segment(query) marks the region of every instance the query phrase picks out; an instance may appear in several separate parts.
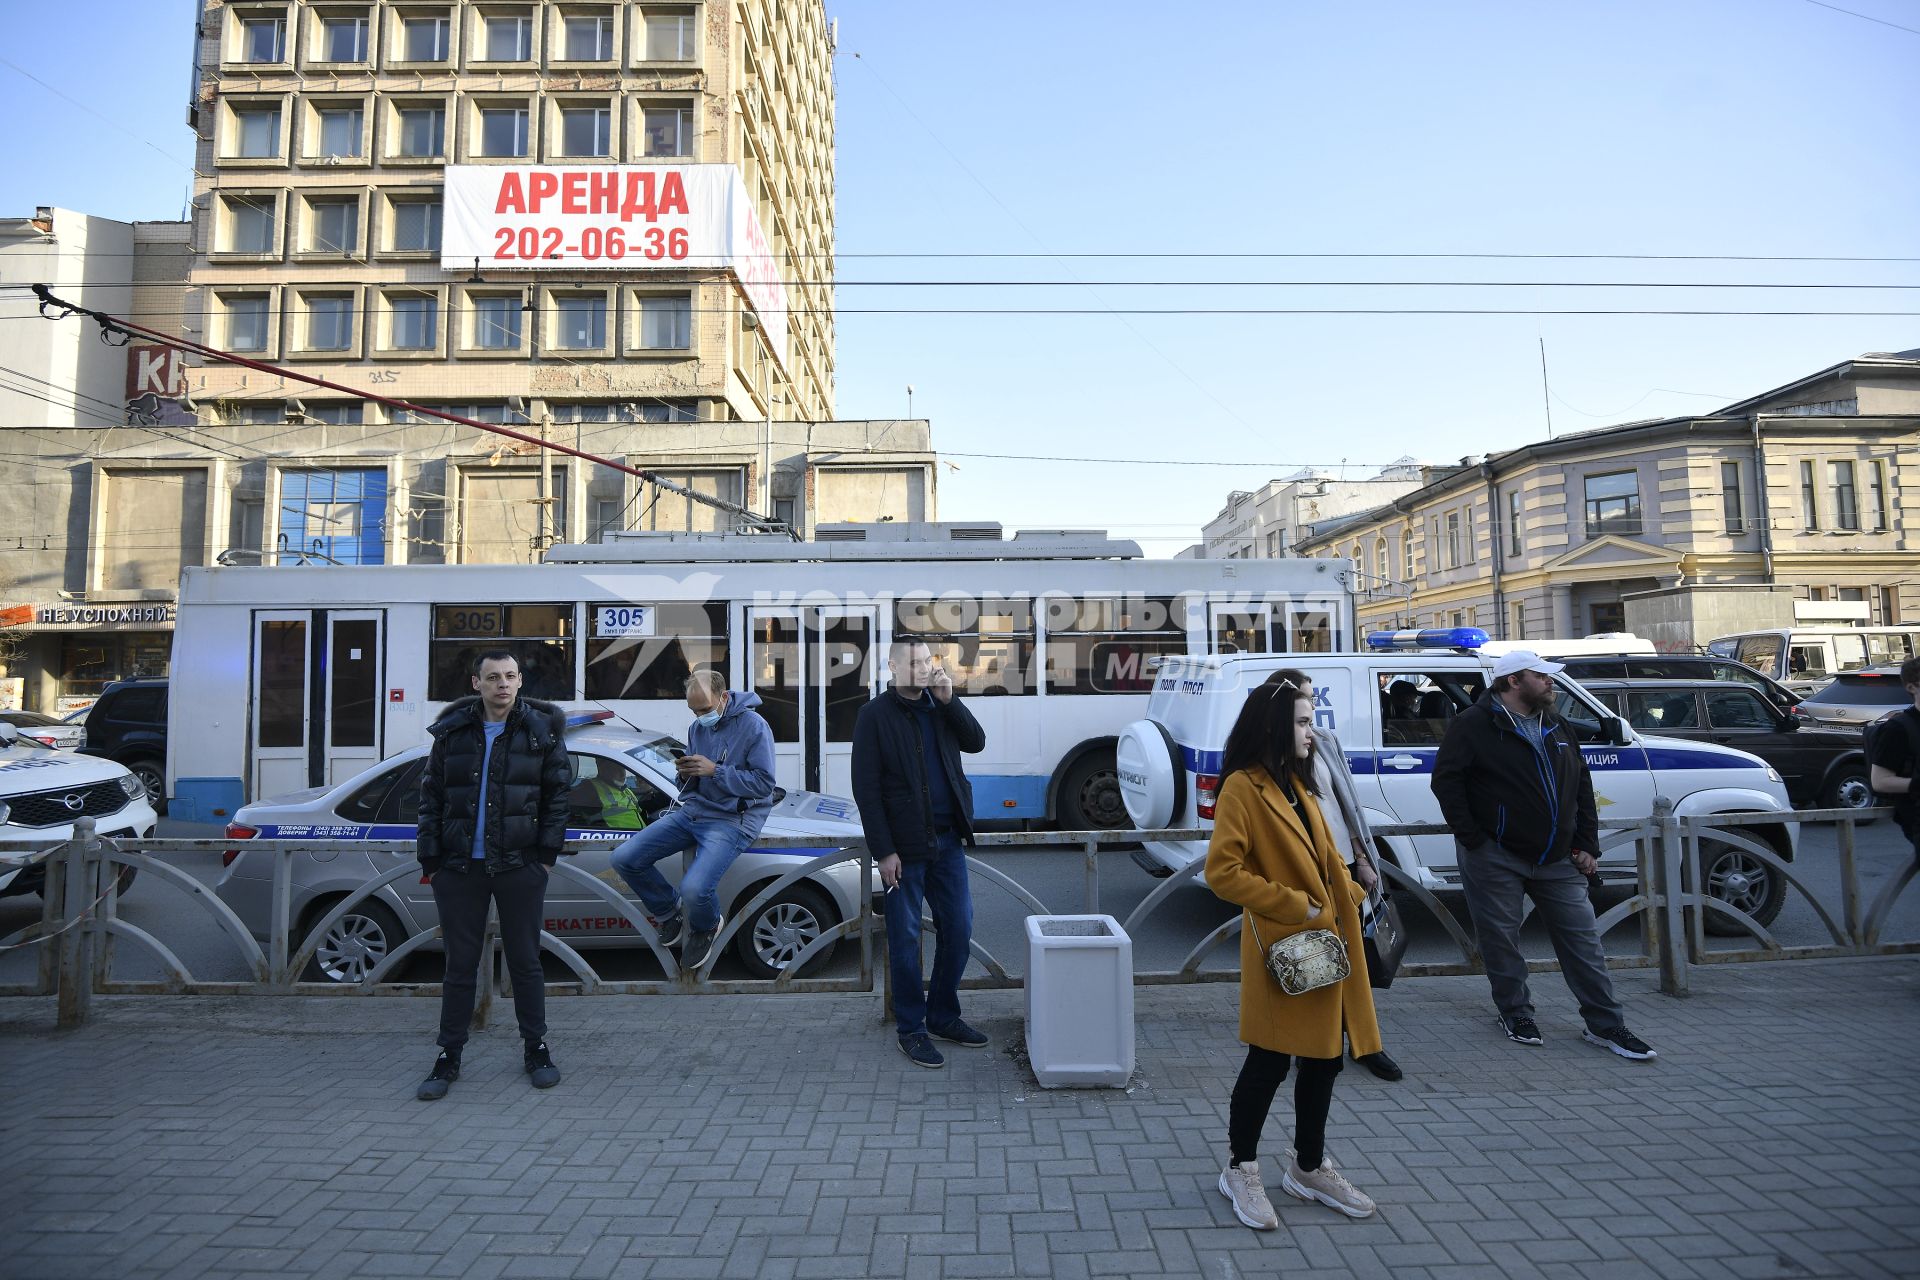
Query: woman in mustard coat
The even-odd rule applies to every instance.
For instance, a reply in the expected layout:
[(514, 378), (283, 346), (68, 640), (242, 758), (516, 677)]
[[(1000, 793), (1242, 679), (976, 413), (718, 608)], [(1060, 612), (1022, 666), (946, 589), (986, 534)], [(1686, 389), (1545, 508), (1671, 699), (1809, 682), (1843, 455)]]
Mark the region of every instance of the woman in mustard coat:
[[(1380, 1051), (1380, 1037), (1365, 971), (1358, 905), (1364, 892), (1351, 878), (1329, 835), (1312, 782), (1313, 712), (1310, 692), (1285, 682), (1252, 689), (1226, 743), (1206, 868), (1207, 883), (1219, 897), (1242, 907), (1240, 1037), (1249, 1051), (1230, 1100), (1229, 1161), (1218, 1184), (1242, 1222), (1256, 1229), (1273, 1230), (1279, 1223), (1265, 1192), (1257, 1158), (1258, 1141), (1274, 1096), (1296, 1057), (1295, 1100), (1296, 1148), (1281, 1181), (1282, 1189), (1300, 1199), (1320, 1202), (1352, 1217), (1370, 1216), (1376, 1205), (1335, 1170), (1322, 1147), (1334, 1080), (1342, 1067), (1343, 1033), (1356, 1056)], [(1353, 971), (1346, 980), (1300, 995), (1285, 994), (1265, 966), (1264, 948), (1290, 935), (1313, 929), (1332, 929), (1345, 940)]]

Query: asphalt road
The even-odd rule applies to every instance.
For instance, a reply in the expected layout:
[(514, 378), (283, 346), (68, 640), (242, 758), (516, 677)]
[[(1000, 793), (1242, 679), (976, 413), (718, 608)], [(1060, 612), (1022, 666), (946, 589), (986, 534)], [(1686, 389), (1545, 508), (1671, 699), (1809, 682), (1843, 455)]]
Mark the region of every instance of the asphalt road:
[[(120, 902), (121, 917), (149, 932), (174, 951), (197, 979), (244, 980), (247, 975), (231, 942), (190, 895), (152, 876), (141, 877)], [(1234, 913), (1201, 885), (1180, 886), (1134, 933), (1135, 967), (1141, 971), (1177, 971), (1195, 945)], [(1080, 914), (1087, 910), (1085, 861), (1079, 848), (983, 851), (983, 860), (1022, 885), (1051, 914)], [(984, 876), (974, 877), (975, 940), (1012, 974), (1024, 969), (1026, 905)], [(1098, 909), (1123, 921), (1158, 884), (1122, 851), (1099, 856)], [(1869, 899), (1912, 857), (1910, 846), (1888, 820), (1859, 828), (1857, 859)], [(1797, 869), (1837, 919), (1840, 914), (1835, 827), (1823, 824), (1804, 827)], [(1403, 908), (1410, 935), (1409, 959), (1431, 962), (1458, 960), (1459, 951), (1445, 931), (1421, 908), (1403, 896)], [(1773, 932), (1782, 945), (1812, 945), (1831, 940), (1803, 892), (1791, 891)], [(638, 948), (587, 952), (602, 976), (611, 979), (655, 978), (660, 972), (650, 953)], [(1888, 940), (1920, 939), (1920, 888), (1910, 888), (1898, 904), (1882, 937)], [(41, 906), (38, 896), (0, 898), (0, 937), (37, 919)], [(119, 943), (114, 975), (130, 979), (159, 978), (161, 969), (134, 944)], [(175, 863), (202, 883), (215, 884), (222, 870), (218, 854), (175, 855)], [(32, 975), (32, 947), (0, 955), (0, 981), (21, 981)], [(1638, 928), (1630, 922), (1607, 937), (1612, 954), (1631, 954), (1640, 948)], [(440, 966), (438, 955), (423, 954), (401, 975), (412, 980), (437, 980)], [(857, 973), (857, 947), (848, 943), (822, 973), (841, 976)], [(206, 837), (219, 831), (163, 819), (160, 835)], [(1215, 949), (1204, 967), (1224, 970), (1236, 962), (1232, 944)], [(1551, 956), (1544, 933), (1530, 929), (1524, 942), (1530, 955)], [(715, 970), (722, 979), (748, 976), (731, 954)], [(566, 977), (564, 966), (549, 956), (549, 971), (555, 979)], [(1713, 939), (1711, 946), (1744, 946), (1745, 939)], [(1459, 911), (1458, 895), (1442, 896)]]

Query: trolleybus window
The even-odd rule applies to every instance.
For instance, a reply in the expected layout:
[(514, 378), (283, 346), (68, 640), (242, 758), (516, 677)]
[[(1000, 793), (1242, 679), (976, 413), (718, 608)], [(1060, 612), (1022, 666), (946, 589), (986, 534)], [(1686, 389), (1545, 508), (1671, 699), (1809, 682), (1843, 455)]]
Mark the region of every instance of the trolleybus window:
[(489, 649), (502, 648), (516, 655), (522, 672), (522, 695), (548, 700), (562, 701), (575, 699), (573, 613), (572, 604), (473, 603), (433, 606), (433, 634), (430, 642), (429, 701), (450, 701), (472, 694), (470, 670), (473, 659)]
[(685, 698), (685, 682), (693, 670), (704, 667), (728, 671), (729, 653), (725, 602), (589, 604), (585, 692), (588, 699), (679, 700)]
[(1186, 654), (1185, 604), (1179, 597), (1044, 597), (1046, 687), (1048, 694), (1146, 693), (1152, 691), (1154, 659)]
[(926, 642), (951, 676), (957, 692), (971, 696), (1004, 696), (1036, 693), (1037, 678), (1032, 601), (989, 596), (983, 600), (949, 594), (932, 599), (904, 599), (897, 602), (894, 640), (911, 639)]

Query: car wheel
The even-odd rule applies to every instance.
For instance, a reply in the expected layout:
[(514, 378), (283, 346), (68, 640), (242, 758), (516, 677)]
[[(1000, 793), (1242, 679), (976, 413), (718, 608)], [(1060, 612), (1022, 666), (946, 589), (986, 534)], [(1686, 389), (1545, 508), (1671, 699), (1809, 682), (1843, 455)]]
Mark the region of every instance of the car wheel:
[[(1878, 802), (1871, 788), (1868, 771), (1864, 766), (1850, 765), (1839, 770), (1829, 782), (1821, 797), (1821, 808), (1860, 810), (1872, 810)], [(1876, 820), (1876, 816), (1865, 821)]]
[(145, 789), (148, 801), (159, 816), (166, 813), (166, 802), (164, 794), (164, 767), (160, 762), (148, 757), (140, 757), (125, 762), (125, 766)]
[[(1702, 866), (1706, 892), (1751, 917), (1762, 926), (1770, 925), (1782, 909), (1787, 886), (1784, 877), (1745, 849), (1709, 841), (1702, 843)], [(1719, 936), (1742, 936), (1748, 931), (1737, 921), (1713, 911), (1705, 915), (1704, 925), (1706, 932)]]
[[(376, 968), (405, 939), (398, 917), (382, 903), (371, 900), (361, 900), (330, 928), (317, 947), (304, 975), (305, 980), (356, 984)], [(309, 918), (310, 923), (327, 915), (341, 899), (335, 897), (316, 906)]]
[(1083, 757), (1065, 775), (1060, 789), (1059, 817), (1064, 830), (1123, 830), (1131, 825), (1120, 786), (1114, 757), (1112, 751), (1094, 751)]
[[(735, 937), (735, 952), (754, 978), (777, 978), (807, 946), (838, 923), (838, 917), (825, 894), (809, 884), (794, 883), (742, 924)], [(818, 972), (838, 949), (836, 941), (810, 960), (805, 972)], [(748, 891), (749, 900), (765, 886), (756, 886)]]

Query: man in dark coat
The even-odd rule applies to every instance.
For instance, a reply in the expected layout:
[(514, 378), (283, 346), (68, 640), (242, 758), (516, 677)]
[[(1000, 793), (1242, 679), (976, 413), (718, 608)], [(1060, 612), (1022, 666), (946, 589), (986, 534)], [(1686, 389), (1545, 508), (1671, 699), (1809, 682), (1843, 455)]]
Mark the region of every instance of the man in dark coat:
[[(986, 747), (983, 729), (955, 694), (950, 676), (934, 662), (925, 641), (895, 640), (889, 649), (890, 686), (860, 709), (853, 735), (852, 785), (864, 832), (886, 889), (885, 913), (893, 1005), (900, 1048), (917, 1066), (939, 1069), (946, 1061), (928, 1034), (968, 1047), (986, 1046), (989, 1038), (961, 1020), (957, 987), (970, 953), (972, 909), (963, 841), (971, 843), (972, 791), (959, 762), (960, 753), (978, 753)], [(920, 944), (923, 902), (931, 908), (937, 935), (931, 982), (923, 988)]]
[(497, 649), (478, 656), (471, 681), (477, 696), (455, 701), (428, 730), (434, 740), (421, 781), (416, 854), (430, 881), (442, 929), (445, 959), (438, 1060), (416, 1094), (422, 1101), (443, 1098), (457, 1077), (474, 1007), (484, 928), (490, 904), (497, 904), (500, 934), (512, 982), (515, 1012), (524, 1045), (524, 1069), (536, 1088), (550, 1088), (561, 1079), (545, 1042), (544, 985), (539, 943), (547, 881), (565, 838), (571, 768), (565, 743), (566, 713), (552, 704), (520, 697), (521, 671), (513, 653)]

